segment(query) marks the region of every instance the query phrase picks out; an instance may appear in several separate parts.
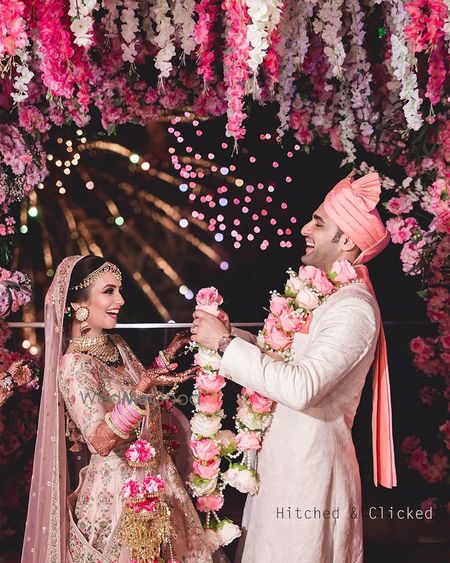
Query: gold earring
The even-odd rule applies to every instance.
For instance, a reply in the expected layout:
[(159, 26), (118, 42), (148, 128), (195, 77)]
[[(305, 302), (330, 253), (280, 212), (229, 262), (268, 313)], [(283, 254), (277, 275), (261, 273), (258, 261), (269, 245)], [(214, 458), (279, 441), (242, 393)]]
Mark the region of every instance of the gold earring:
[(75, 310), (75, 317), (77, 321), (81, 322), (80, 329), (82, 335), (89, 331), (91, 327), (87, 321), (87, 320), (89, 316), (89, 309), (85, 306), (81, 306)]

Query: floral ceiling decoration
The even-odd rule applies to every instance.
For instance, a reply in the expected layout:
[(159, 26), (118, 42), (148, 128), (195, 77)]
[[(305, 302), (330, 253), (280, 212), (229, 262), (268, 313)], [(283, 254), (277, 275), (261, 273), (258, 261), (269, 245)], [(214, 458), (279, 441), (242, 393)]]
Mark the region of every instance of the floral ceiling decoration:
[[(386, 207), (392, 215), (389, 226), (394, 244), (402, 245), (401, 258), (405, 274), (422, 276), (429, 319), (438, 326), (435, 338), (416, 338), (410, 343), (415, 363), (431, 380), (423, 393), (425, 405), (449, 398), (450, 327), (450, 221), (449, 196), (450, 166), (449, 77), (450, 0), (304, 0), (196, 0), (154, 0), (150, 2), (120, 0), (3, 0), (0, 16), (0, 121), (0, 261), (8, 267), (17, 224), (13, 204), (25, 197), (46, 175), (46, 161), (41, 146), (52, 126), (97, 124), (109, 134), (124, 123), (143, 124), (167, 114), (183, 113), (187, 108), (199, 117), (226, 115), (226, 134), (236, 147), (245, 143), (246, 117), (253, 104), (273, 104), (278, 112), (277, 136), (281, 143), (292, 134), (302, 150), (309, 151), (316, 142), (326, 142), (343, 154), (343, 164), (364, 170), (367, 166), (357, 157), (362, 149), (396, 168), (396, 182), (384, 177)], [(428, 456), (418, 441), (411, 440), (403, 447), (409, 464), (432, 483), (444, 479), (447, 458), (442, 448)], [(449, 441), (449, 423), (442, 420), (439, 432), (441, 447)]]

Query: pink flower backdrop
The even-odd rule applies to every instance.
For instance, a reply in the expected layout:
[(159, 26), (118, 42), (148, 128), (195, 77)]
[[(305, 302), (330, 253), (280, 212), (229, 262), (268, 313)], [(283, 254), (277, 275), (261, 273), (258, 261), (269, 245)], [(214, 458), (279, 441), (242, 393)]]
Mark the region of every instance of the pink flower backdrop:
[[(226, 133), (238, 146), (245, 143), (246, 117), (253, 104), (275, 104), (278, 112), (278, 139), (292, 134), (303, 151), (309, 152), (317, 142), (326, 142), (343, 154), (343, 165), (367, 172), (369, 167), (356, 158), (360, 148), (400, 167), (403, 176), (399, 182), (383, 177), (392, 241), (402, 247), (400, 256), (405, 274), (421, 276), (428, 315), (437, 328), (435, 338), (416, 338), (410, 343), (414, 364), (431, 379), (420, 395), (426, 406), (449, 398), (450, 332), (449, 314), (450, 246), (449, 172), (450, 154), (450, 123), (448, 119), (450, 0), (304, 0), (223, 0), (156, 0), (151, 3), (123, 0), (3, 0), (0, 16), (0, 208), (0, 261), (8, 266), (16, 228), (13, 207), (46, 176), (46, 157), (42, 147), (52, 126), (98, 124), (110, 135), (122, 123), (144, 124), (165, 115), (189, 111), (198, 116), (211, 117), (226, 115)], [(445, 450), (449, 437), (449, 423), (444, 420), (439, 428), (442, 449), (427, 454), (418, 438), (408, 437), (403, 446), (409, 468), (419, 471), (429, 483), (444, 479), (447, 463)]]

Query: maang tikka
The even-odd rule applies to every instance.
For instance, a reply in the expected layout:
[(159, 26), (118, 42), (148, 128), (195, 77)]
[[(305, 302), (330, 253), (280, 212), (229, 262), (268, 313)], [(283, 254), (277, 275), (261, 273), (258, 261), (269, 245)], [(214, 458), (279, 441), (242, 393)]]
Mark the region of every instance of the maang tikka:
[(83, 335), (91, 329), (91, 328), (87, 320), (89, 316), (89, 309), (85, 306), (81, 306), (76, 309), (74, 307), (75, 313), (75, 317), (77, 321), (81, 322), (80, 329), (81, 334)]

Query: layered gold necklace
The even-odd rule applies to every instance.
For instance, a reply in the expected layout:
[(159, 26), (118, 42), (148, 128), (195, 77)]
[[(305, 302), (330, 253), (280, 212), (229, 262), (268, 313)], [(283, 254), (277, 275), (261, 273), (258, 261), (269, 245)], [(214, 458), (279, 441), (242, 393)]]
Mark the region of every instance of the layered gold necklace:
[(107, 334), (100, 334), (100, 335), (92, 337), (79, 336), (71, 341), (73, 345), (73, 351), (75, 352), (87, 354), (94, 357), (107, 364), (107, 365), (116, 366), (122, 365), (122, 360), (119, 351), (117, 347)]

